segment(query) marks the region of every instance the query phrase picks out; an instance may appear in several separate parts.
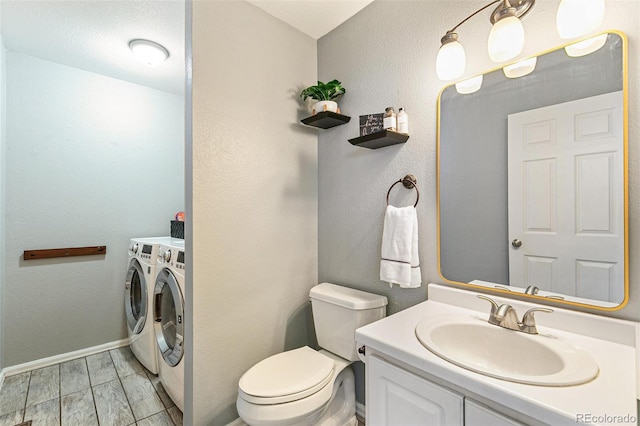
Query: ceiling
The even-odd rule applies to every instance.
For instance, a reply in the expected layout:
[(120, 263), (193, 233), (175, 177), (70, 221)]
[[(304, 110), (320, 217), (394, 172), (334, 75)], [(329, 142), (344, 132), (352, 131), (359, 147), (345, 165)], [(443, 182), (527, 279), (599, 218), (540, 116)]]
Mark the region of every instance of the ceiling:
[(374, 0), (248, 0), (248, 1), (299, 30), (315, 39), (320, 38), (347, 20), (373, 1)]
[[(5, 45), (8, 50), (19, 52), (47, 60), (170, 92), (180, 94), (184, 93), (185, 12), (183, 0), (60, 0), (52, 1), (30, 0), (0, 0), (0, 27)], [(366, 6), (372, 0), (250, 0), (250, 2), (315, 39), (324, 35)], [(170, 53), (169, 59), (159, 67), (150, 67), (138, 62), (128, 49), (128, 42), (138, 38), (151, 40), (164, 46)]]

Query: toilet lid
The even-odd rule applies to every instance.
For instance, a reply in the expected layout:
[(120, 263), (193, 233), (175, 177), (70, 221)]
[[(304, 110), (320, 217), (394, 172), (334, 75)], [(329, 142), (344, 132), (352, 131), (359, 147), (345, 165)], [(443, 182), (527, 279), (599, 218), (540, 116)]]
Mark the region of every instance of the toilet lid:
[(320, 385), (324, 386), (331, 377), (334, 366), (334, 361), (328, 357), (306, 346), (301, 348), (274, 355), (256, 364), (243, 375), (239, 382), (239, 388), (246, 394), (258, 397), (269, 398), (298, 394)]

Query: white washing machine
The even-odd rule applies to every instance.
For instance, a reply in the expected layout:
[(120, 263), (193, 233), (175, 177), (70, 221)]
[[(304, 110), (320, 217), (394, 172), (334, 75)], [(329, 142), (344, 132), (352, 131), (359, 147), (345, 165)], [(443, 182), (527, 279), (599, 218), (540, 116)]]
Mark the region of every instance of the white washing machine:
[(153, 292), (155, 283), (157, 255), (160, 244), (170, 244), (176, 240), (170, 237), (155, 237), (151, 238), (134, 238), (130, 240), (128, 251), (128, 266), (125, 283), (125, 310), (130, 348), (139, 361), (150, 371), (154, 374), (158, 373), (157, 353), (152, 315), (153, 311)]
[(185, 257), (184, 240), (181, 244), (161, 245), (158, 252), (157, 265), (157, 272), (154, 291), (154, 325), (158, 354), (158, 374), (163, 387), (179, 409), (184, 411), (184, 333), (185, 329), (184, 318), (184, 303), (185, 281), (184, 273), (185, 263)]

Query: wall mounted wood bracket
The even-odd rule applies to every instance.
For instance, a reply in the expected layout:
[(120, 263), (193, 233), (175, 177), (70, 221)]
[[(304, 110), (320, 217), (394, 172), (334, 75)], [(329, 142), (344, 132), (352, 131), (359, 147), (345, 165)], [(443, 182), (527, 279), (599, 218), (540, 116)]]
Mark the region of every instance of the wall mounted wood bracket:
[(92, 246), (86, 247), (64, 248), (50, 249), (28, 250), (23, 251), (23, 260), (30, 260), (50, 258), (71, 257), (76, 256), (99, 255), (105, 255), (108, 247), (104, 246)]

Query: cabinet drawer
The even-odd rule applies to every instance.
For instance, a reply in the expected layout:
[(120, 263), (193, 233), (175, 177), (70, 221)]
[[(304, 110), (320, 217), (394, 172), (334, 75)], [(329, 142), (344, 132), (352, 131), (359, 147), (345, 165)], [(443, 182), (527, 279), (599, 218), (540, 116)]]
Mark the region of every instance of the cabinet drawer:
[(475, 402), (475, 401), (465, 398), (465, 421), (464, 419), (465, 426), (485, 426), (489, 425), (494, 426), (524, 426), (523, 424), (501, 414)]

